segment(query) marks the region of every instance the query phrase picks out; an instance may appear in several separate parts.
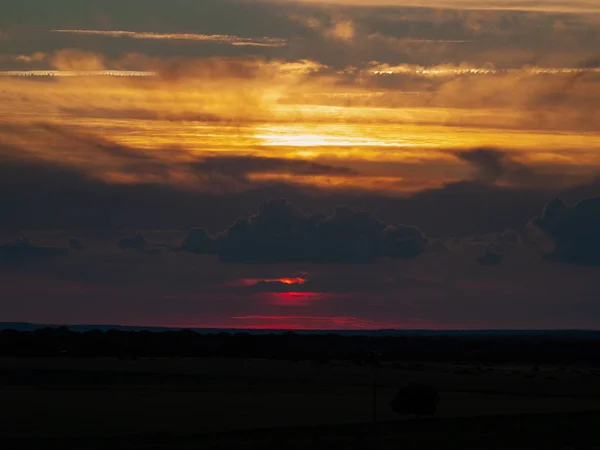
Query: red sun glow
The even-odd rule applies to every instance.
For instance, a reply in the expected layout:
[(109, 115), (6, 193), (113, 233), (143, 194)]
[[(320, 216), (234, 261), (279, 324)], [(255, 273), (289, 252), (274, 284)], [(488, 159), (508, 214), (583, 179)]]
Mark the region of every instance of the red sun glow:
[(240, 286), (247, 287), (255, 286), (262, 283), (276, 284), (277, 283), (285, 285), (302, 285), (306, 283), (306, 278), (298, 277), (284, 277), (280, 278), (246, 278), (235, 280), (232, 284), (236, 286)]
[(302, 278), (281, 278), (276, 280), (274, 280), (283, 284), (292, 285), (299, 284), (301, 285), (306, 283), (306, 279)]
[(329, 295), (318, 292), (279, 292), (275, 293), (268, 293), (262, 294), (268, 304), (278, 306), (308, 306), (317, 301), (331, 297)]

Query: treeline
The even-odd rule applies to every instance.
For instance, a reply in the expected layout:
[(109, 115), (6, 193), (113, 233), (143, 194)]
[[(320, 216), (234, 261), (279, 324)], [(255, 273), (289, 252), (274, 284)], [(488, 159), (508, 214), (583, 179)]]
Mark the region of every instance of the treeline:
[(0, 331), (0, 356), (23, 357), (111, 357), (131, 359), (153, 357), (208, 357), (263, 358), (296, 361), (309, 360), (323, 362), (334, 360), (346, 360), (361, 364), (368, 364), (370, 352), (377, 352), (381, 361), (423, 361), (486, 363), (532, 362), (539, 364), (546, 363), (600, 363), (600, 342), (597, 338), (574, 337), (568, 338), (536, 336), (532, 337), (512, 336), (384, 336), (376, 337), (327, 334), (298, 334), (291, 332), (280, 334), (221, 333), (203, 334), (188, 330), (159, 332), (141, 331), (94, 330), (82, 332), (76, 332), (63, 327), (26, 331), (6, 330)]

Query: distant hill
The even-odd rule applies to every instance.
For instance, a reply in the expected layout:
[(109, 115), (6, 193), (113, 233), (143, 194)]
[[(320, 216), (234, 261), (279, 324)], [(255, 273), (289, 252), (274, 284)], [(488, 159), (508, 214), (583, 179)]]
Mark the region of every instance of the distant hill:
[[(288, 332), (305, 335), (316, 334), (331, 334), (351, 336), (408, 336), (417, 337), (436, 336), (441, 337), (446, 336), (461, 337), (525, 337), (529, 336), (538, 338), (595, 339), (600, 340), (600, 330), (396, 330), (392, 329), (386, 330), (303, 330), (259, 329), (209, 328), (184, 328), (144, 326), (98, 325), (85, 325), (66, 325), (70, 330), (80, 332), (95, 330), (105, 331), (110, 330), (138, 332), (142, 331), (159, 332), (189, 330), (204, 334), (232, 333), (239, 334), (243, 333), (256, 335), (273, 334), (284, 334)], [(56, 328), (62, 325), (52, 324), (43, 324), (23, 322), (0, 322), (0, 330), (34, 331), (45, 328)]]

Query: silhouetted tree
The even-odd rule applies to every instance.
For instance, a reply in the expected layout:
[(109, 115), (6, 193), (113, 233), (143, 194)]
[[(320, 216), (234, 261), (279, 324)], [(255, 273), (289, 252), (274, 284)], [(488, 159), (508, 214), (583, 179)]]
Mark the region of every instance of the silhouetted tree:
[(434, 415), (440, 402), (440, 396), (439, 392), (436, 388), (426, 385), (412, 384), (399, 389), (397, 394), (390, 404), (393, 411), (398, 414), (403, 415), (412, 414), (418, 417), (426, 415)]

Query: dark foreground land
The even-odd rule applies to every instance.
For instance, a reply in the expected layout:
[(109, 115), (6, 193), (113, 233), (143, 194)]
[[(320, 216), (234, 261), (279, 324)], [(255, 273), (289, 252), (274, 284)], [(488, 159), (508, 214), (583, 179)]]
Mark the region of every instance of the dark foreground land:
[[(568, 339), (532, 342), (530, 338), (514, 342), (505, 337), (490, 341), (481, 338), (428, 340), (360, 339), (341, 340), (334, 337), (263, 336), (258, 339), (243, 336), (236, 340), (227, 335), (198, 339), (188, 334), (144, 335), (144, 342), (154, 342), (156, 356), (150, 356), (152, 345), (139, 345), (140, 336), (131, 333), (91, 335), (85, 345), (82, 335), (61, 331), (30, 334), (0, 332), (0, 397), (0, 447), (5, 448), (144, 449), (314, 449), (600, 449), (600, 366), (597, 362), (598, 341)], [(436, 417), (424, 419), (396, 416), (388, 406), (398, 386), (411, 382), (427, 383), (440, 389), (442, 400)], [(381, 352), (379, 366), (374, 370), (363, 352), (371, 347)], [(372, 375), (376, 374), (377, 424), (372, 424)], [(172, 352), (177, 338), (181, 340), (178, 351)]]
[(112, 437), (3, 439), (4, 448), (12, 448), (109, 449), (171, 449), (175, 450), (208, 449), (259, 449), (263, 450), (296, 449), (457, 449), (562, 449), (566, 450), (583, 449), (595, 450), (600, 448), (597, 426), (600, 419), (600, 413), (504, 415), (468, 418), (411, 420), (380, 423), (375, 427), (362, 424), (352, 424), (337, 426), (281, 428), (181, 436), (177, 435), (152, 435)]

